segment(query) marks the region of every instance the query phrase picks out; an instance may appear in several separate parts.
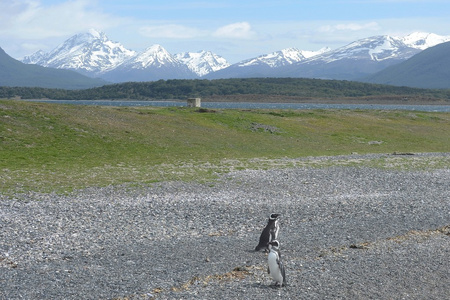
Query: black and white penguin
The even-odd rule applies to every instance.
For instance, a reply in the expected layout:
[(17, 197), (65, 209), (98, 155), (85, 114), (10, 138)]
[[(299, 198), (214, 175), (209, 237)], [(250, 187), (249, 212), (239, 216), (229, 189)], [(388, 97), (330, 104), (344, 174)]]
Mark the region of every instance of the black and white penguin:
[(255, 251), (259, 251), (263, 249), (267, 250), (269, 242), (270, 242), (277, 239), (278, 238), (279, 228), (278, 217), (279, 219), (280, 214), (276, 214), (274, 213), (270, 215), (268, 222), (266, 226), (263, 230), (260, 236), (259, 243), (255, 248)]
[(285, 269), (283, 264), (281, 260), (280, 247), (280, 243), (276, 240), (269, 242), (270, 248), (269, 246), (270, 251), (268, 255), (268, 272), (271, 276), (275, 282), (275, 286), (279, 285), (280, 283), (280, 287), (285, 286), (287, 285), (286, 280)]

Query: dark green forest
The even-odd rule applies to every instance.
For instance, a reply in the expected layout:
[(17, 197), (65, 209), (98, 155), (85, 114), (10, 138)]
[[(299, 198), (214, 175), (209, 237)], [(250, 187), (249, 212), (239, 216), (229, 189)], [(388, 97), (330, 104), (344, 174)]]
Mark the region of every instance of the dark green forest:
[(450, 90), (438, 89), (434, 90), (365, 83), (349, 81), (291, 78), (247, 78), (242, 79), (194, 80), (161, 80), (153, 82), (131, 82), (107, 85), (101, 87), (79, 90), (50, 89), (44, 88), (16, 87), (0, 87), (0, 98), (42, 99), (69, 100), (100, 100), (104, 99), (119, 100), (152, 100), (175, 99), (185, 99), (189, 97), (207, 97), (238, 95), (264, 95), (297, 97), (307, 99), (324, 98), (328, 99), (339, 98), (355, 98), (381, 96), (385, 97), (394, 96), (432, 98), (450, 100)]

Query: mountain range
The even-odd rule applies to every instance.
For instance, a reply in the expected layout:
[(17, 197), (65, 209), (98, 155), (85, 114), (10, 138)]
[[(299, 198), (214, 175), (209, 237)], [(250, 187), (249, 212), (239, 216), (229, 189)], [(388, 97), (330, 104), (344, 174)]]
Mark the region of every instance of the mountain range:
[(62, 69), (68, 69), (87, 74), (93, 77), (114, 69), (126, 60), (135, 56), (137, 52), (127, 49), (119, 43), (110, 41), (104, 33), (92, 29), (85, 33), (78, 34), (70, 38), (50, 52), (45, 53), (41, 50), (29, 56), (23, 58), (22, 62), (28, 64), (35, 64), (47, 67)]
[(187, 79), (202, 78), (209, 79), (232, 78), (267, 77), (301, 77), (327, 79), (370, 81), (371, 76), (389, 67), (402, 63), (428, 48), (450, 41), (450, 36), (440, 36), (435, 34), (418, 32), (402, 37), (395, 37), (386, 35), (370, 37), (358, 40), (337, 49), (324, 48), (317, 51), (308, 51), (290, 48), (252, 58), (233, 64), (228, 63), (226, 59), (209, 51), (187, 52), (172, 55), (160, 45), (153, 45), (141, 52), (126, 49), (121, 43), (110, 41), (105, 34), (96, 30), (90, 30), (86, 33), (78, 34), (70, 38), (48, 53), (40, 51), (23, 58), (22, 62), (29, 64), (35, 64), (46, 67), (74, 70), (90, 77), (97, 77), (110, 82), (143, 81), (153, 81), (163, 79)]
[[(425, 49), (450, 40), (450, 36), (445, 37), (426, 33), (414, 33), (404, 37), (378, 36), (361, 39), (334, 50), (325, 49), (308, 57), (301, 58), (291, 63), (280, 66), (274, 66), (268, 63), (266, 57), (262, 56), (258, 63), (249, 64), (239, 63), (209, 75), (210, 78), (253, 77), (299, 77), (325, 79), (350, 80), (359, 80), (384, 69), (389, 66), (395, 65), (408, 59)], [(278, 52), (279, 60), (283, 60), (281, 52)]]

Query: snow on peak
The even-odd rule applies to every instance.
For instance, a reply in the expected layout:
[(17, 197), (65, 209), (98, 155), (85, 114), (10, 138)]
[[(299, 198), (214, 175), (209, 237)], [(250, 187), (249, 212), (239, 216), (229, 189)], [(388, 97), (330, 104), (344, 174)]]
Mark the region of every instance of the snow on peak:
[(272, 68), (288, 65), (304, 61), (312, 57), (320, 55), (327, 52), (331, 51), (330, 47), (325, 47), (317, 51), (312, 51), (300, 50), (296, 48), (288, 48), (268, 54), (260, 56), (256, 58), (246, 60), (238, 64), (240, 66), (264, 65), (267, 65)]
[(301, 51), (296, 48), (288, 48), (282, 50), (259, 56), (255, 58), (246, 60), (240, 63), (239, 62), (239, 66), (243, 67), (245, 66), (260, 65), (266, 65), (272, 68), (288, 65), (304, 60), (305, 58)]
[(300, 61), (304, 59), (305, 59), (305, 57), (302, 53), (302, 51), (300, 51), (296, 48), (287, 48), (282, 50), (278, 52), (280, 52), (286, 60), (288, 64), (292, 64), (292, 63)]
[(381, 56), (385, 53), (395, 51), (396, 47), (395, 45), (395, 41), (392, 37), (388, 36), (384, 36), (384, 39), (381, 39), (379, 43), (373, 47), (368, 49), (368, 55), (369, 53), (371, 59), (374, 60), (382, 60), (387, 58)]
[[(30, 64), (36, 64), (48, 67), (77, 70), (96, 76), (100, 76), (118, 67), (125, 68), (143, 69), (153, 67), (160, 68), (168, 66), (185, 70), (187, 68), (199, 76), (203, 76), (230, 66), (226, 59), (209, 51), (187, 52), (172, 55), (159, 44), (152, 45), (140, 53), (127, 49), (119, 43), (109, 40), (104, 32), (94, 29), (90, 29), (86, 32), (75, 35), (68, 39), (50, 52), (46, 53), (41, 50), (23, 58), (22, 62)], [(275, 68), (298, 63), (328, 63), (342, 59), (382, 61), (391, 59), (402, 60), (409, 58), (421, 51), (438, 44), (450, 41), (450, 36), (441, 36), (433, 33), (415, 32), (403, 37), (397, 37), (386, 35), (369, 37), (355, 41), (345, 46), (332, 50), (328, 47), (313, 51), (300, 50), (296, 48), (288, 48), (239, 62), (234, 66), (241, 67), (253, 66), (264, 68)]]
[(163, 52), (167, 52), (168, 53), (160, 44), (154, 44), (147, 48), (144, 52), (153, 53)]
[(320, 49), (316, 51), (314, 51), (302, 50), (301, 53), (305, 58), (309, 58), (318, 55), (320, 55), (329, 51), (331, 51), (331, 48), (327, 47), (325, 47)]
[(367, 59), (375, 61), (382, 61), (388, 59), (406, 59), (416, 54), (419, 50), (408, 46), (400, 38), (387, 35), (381, 35), (361, 39), (353, 42), (345, 46), (329, 51), (325, 52), (321, 55), (317, 55), (309, 59), (311, 61), (325, 61), (329, 63), (333, 61), (344, 59), (349, 59), (353, 60), (358, 59)]
[(189, 69), (199, 76), (203, 76), (209, 73), (217, 71), (225, 68), (231, 65), (222, 57), (209, 51), (202, 50), (197, 52), (185, 52), (174, 55), (176, 59), (187, 66)]
[(71, 46), (76, 45), (93, 43), (95, 41), (107, 41), (108, 39), (105, 33), (98, 31), (94, 29), (90, 29), (86, 32), (77, 34), (70, 38), (65, 42), (64, 41), (63, 45)]
[(143, 51), (140, 55), (142, 56), (149, 55), (147, 56), (162, 57), (166, 57), (171, 56), (169, 52), (159, 44), (154, 44)]
[(21, 61), (26, 64), (40, 64), (40, 63), (45, 57), (46, 53), (42, 50), (39, 50), (34, 53), (28, 56), (23, 57), (23, 58)]
[(154, 66), (159, 67), (166, 64), (179, 64), (175, 57), (171, 54), (159, 44), (154, 44), (132, 58), (127, 64), (131, 66), (136, 69), (142, 69), (146, 68), (150, 66)]
[(441, 43), (447, 42), (450, 41), (450, 36), (442, 36), (435, 34), (431, 33), (419, 32), (414, 32), (401, 38), (404, 43), (410, 47), (422, 50), (424, 50), (430, 47), (432, 47)]
[(105, 33), (92, 28), (88, 30), (88, 34), (89, 34), (93, 37), (97, 39), (102, 39), (106, 38), (106, 37)]
[(41, 59), (37, 63), (44, 66), (57, 68), (81, 70), (97, 73), (101, 73), (116, 67), (126, 59), (135, 55), (135, 52), (127, 49), (119, 43), (110, 41), (104, 33), (91, 28), (88, 32), (75, 35), (70, 38), (50, 52), (42, 55)]

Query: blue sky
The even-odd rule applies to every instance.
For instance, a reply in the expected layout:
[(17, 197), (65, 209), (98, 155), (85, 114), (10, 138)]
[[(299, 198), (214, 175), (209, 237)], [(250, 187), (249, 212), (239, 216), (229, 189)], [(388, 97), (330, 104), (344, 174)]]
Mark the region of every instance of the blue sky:
[(290, 47), (306, 50), (314, 51), (324, 47), (337, 48), (358, 39), (376, 35), (387, 35), (402, 36), (417, 31), (435, 33), (441, 35), (450, 35), (450, 1), (446, 0), (305, 0), (249, 1), (239, 0), (214, 1), (150, 0), (0, 0), (0, 45), (7, 53), (15, 58), (20, 58), (39, 50), (49, 51), (73, 35), (93, 28), (103, 31), (111, 40), (120, 42), (129, 49), (140, 51), (154, 44), (160, 44), (172, 54), (187, 51), (209, 50), (223, 56), (231, 63)]

